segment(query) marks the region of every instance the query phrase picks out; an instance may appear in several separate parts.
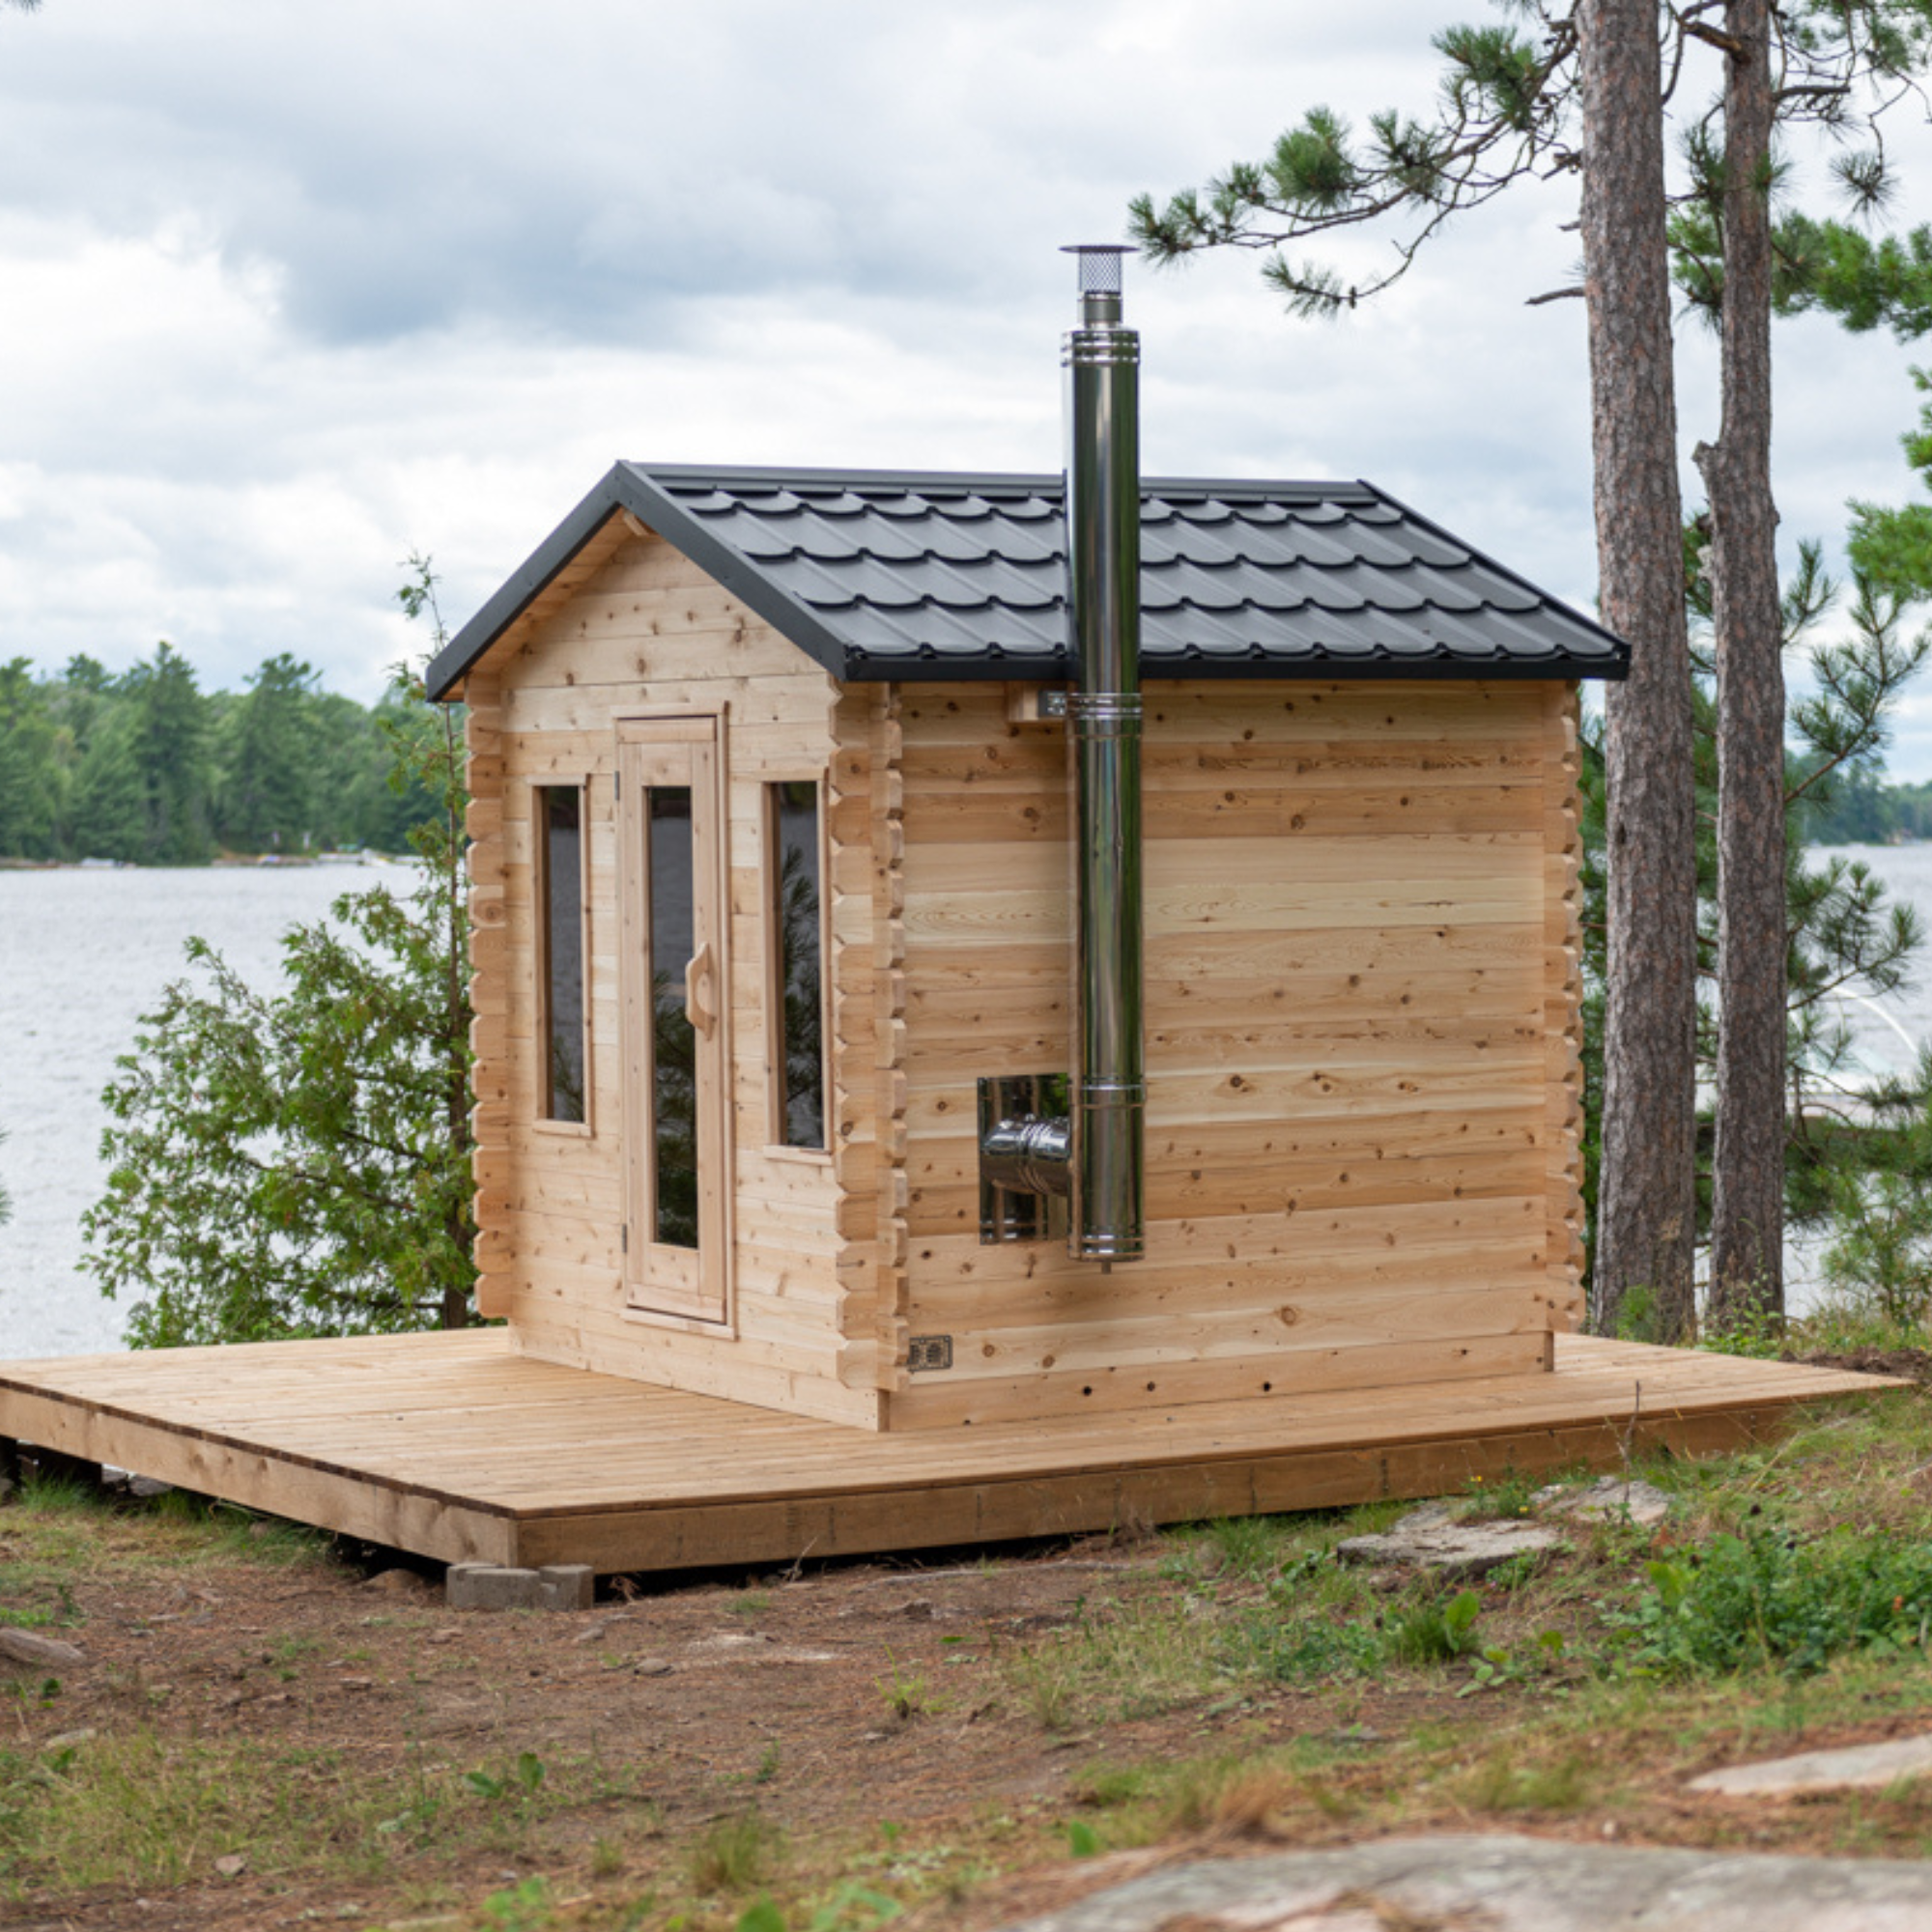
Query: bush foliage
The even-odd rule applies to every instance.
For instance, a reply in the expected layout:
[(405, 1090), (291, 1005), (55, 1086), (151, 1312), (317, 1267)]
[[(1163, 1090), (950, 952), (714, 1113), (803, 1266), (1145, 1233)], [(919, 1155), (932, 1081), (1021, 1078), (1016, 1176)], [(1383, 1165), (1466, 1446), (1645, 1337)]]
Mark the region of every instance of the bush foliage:
[(408, 720), (391, 732), (397, 788), (424, 787), (440, 808), (412, 836), (423, 869), (411, 892), (376, 887), (338, 898), (329, 921), (295, 927), (284, 938), (285, 981), (269, 994), (250, 988), (206, 942), (188, 943), (189, 975), (166, 987), (103, 1097), (112, 1120), (102, 1138), (108, 1189), (82, 1219), (91, 1264), (105, 1294), (136, 1296), (128, 1336), (135, 1346), (163, 1346), (466, 1325), (473, 1318), (467, 923), (461, 877), (463, 792), (460, 736), (447, 715), (427, 730)]

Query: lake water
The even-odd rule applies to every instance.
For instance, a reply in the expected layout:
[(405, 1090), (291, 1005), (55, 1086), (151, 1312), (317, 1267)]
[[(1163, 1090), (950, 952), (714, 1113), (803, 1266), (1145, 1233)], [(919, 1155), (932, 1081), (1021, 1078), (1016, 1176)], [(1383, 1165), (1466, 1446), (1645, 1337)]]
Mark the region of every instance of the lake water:
[[(221, 951), (251, 983), (265, 988), (279, 975), (280, 936), (293, 924), (321, 917), (335, 898), (375, 875), (332, 866), (177, 870), (0, 871), (0, 1179), (13, 1198), (14, 1219), (0, 1230), (0, 1359), (112, 1350), (121, 1344), (125, 1311), (102, 1297), (80, 1268), (79, 1215), (102, 1191), (99, 1143), (106, 1120), (99, 1098), (143, 1014), (183, 969), (185, 939), (198, 934)], [(1932, 1037), (1932, 957), (1923, 980), (1876, 1008), (1846, 1002), (1861, 1059), (1871, 1071), (1910, 1068), (1920, 1041)], [(1897, 848), (1848, 848), (1922, 913), (1932, 930), (1932, 845)]]
[(0, 1181), (13, 1199), (13, 1219), (0, 1230), (0, 1359), (106, 1350), (121, 1346), (125, 1313), (82, 1274), (78, 1216), (103, 1189), (98, 1144), (107, 1120), (99, 1098), (119, 1056), (130, 1049), (139, 1018), (184, 970), (184, 945), (192, 934), (210, 941), (256, 986), (267, 987), (279, 976), (281, 933), (323, 915), (337, 896), (380, 875), (344, 866), (196, 869), (0, 871)]
[(1918, 962), (1918, 980), (1879, 1004), (1845, 998), (1839, 1007), (1854, 1031), (1858, 1059), (1866, 1071), (1908, 1073), (1915, 1067), (1920, 1043), (1932, 1039), (1932, 843), (1898, 847), (1812, 848), (1814, 859), (1838, 857), (1861, 862), (1888, 886), (1892, 897), (1917, 908), (1928, 937)]

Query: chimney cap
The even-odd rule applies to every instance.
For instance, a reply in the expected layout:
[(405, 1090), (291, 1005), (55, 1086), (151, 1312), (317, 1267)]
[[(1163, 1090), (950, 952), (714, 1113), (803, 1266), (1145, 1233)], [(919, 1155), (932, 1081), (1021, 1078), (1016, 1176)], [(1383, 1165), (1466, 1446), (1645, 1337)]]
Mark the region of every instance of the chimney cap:
[(1122, 287), (1122, 257), (1132, 251), (1127, 244), (1107, 243), (1103, 244), (1065, 244), (1060, 252), (1075, 255), (1078, 261), (1078, 293), (1082, 295), (1120, 295)]
[(1117, 327), (1122, 315), (1123, 257), (1133, 251), (1124, 243), (1065, 244), (1060, 252), (1075, 255), (1078, 267), (1078, 289), (1083, 323), (1089, 326)]

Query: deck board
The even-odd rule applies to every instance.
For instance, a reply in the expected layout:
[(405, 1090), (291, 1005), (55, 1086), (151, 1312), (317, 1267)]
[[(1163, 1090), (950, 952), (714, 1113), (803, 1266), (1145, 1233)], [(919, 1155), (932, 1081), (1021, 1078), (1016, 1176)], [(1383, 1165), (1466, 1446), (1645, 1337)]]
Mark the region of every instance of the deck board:
[(887, 1435), (528, 1359), (503, 1330), (238, 1346), (0, 1364), (0, 1434), (445, 1560), (590, 1561), (601, 1571), (684, 1567), (883, 1550), (1443, 1492), (1481, 1475), (1615, 1463), (1629, 1446), (1699, 1453), (1759, 1438), (1799, 1404), (1891, 1387), (1876, 1377), (1578, 1337), (1558, 1337), (1555, 1371), (1371, 1391), (1346, 1391)]

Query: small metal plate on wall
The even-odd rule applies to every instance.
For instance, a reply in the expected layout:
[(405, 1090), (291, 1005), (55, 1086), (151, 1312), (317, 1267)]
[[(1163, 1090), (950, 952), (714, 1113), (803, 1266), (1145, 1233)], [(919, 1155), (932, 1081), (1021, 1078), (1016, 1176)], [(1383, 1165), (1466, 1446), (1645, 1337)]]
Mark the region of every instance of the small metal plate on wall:
[[(1065, 1239), (1069, 1220), (1065, 1199), (1009, 1190), (989, 1179), (982, 1168), (980, 1180), (980, 1239), (983, 1246), (1013, 1241)], [(1064, 1073), (980, 1078), (978, 1083), (978, 1139), (982, 1146), (988, 1131), (1005, 1119), (1066, 1117), (1070, 1110), (1070, 1078)]]
[(950, 1370), (953, 1365), (953, 1339), (951, 1334), (909, 1336), (907, 1346), (907, 1369), (910, 1374)]

